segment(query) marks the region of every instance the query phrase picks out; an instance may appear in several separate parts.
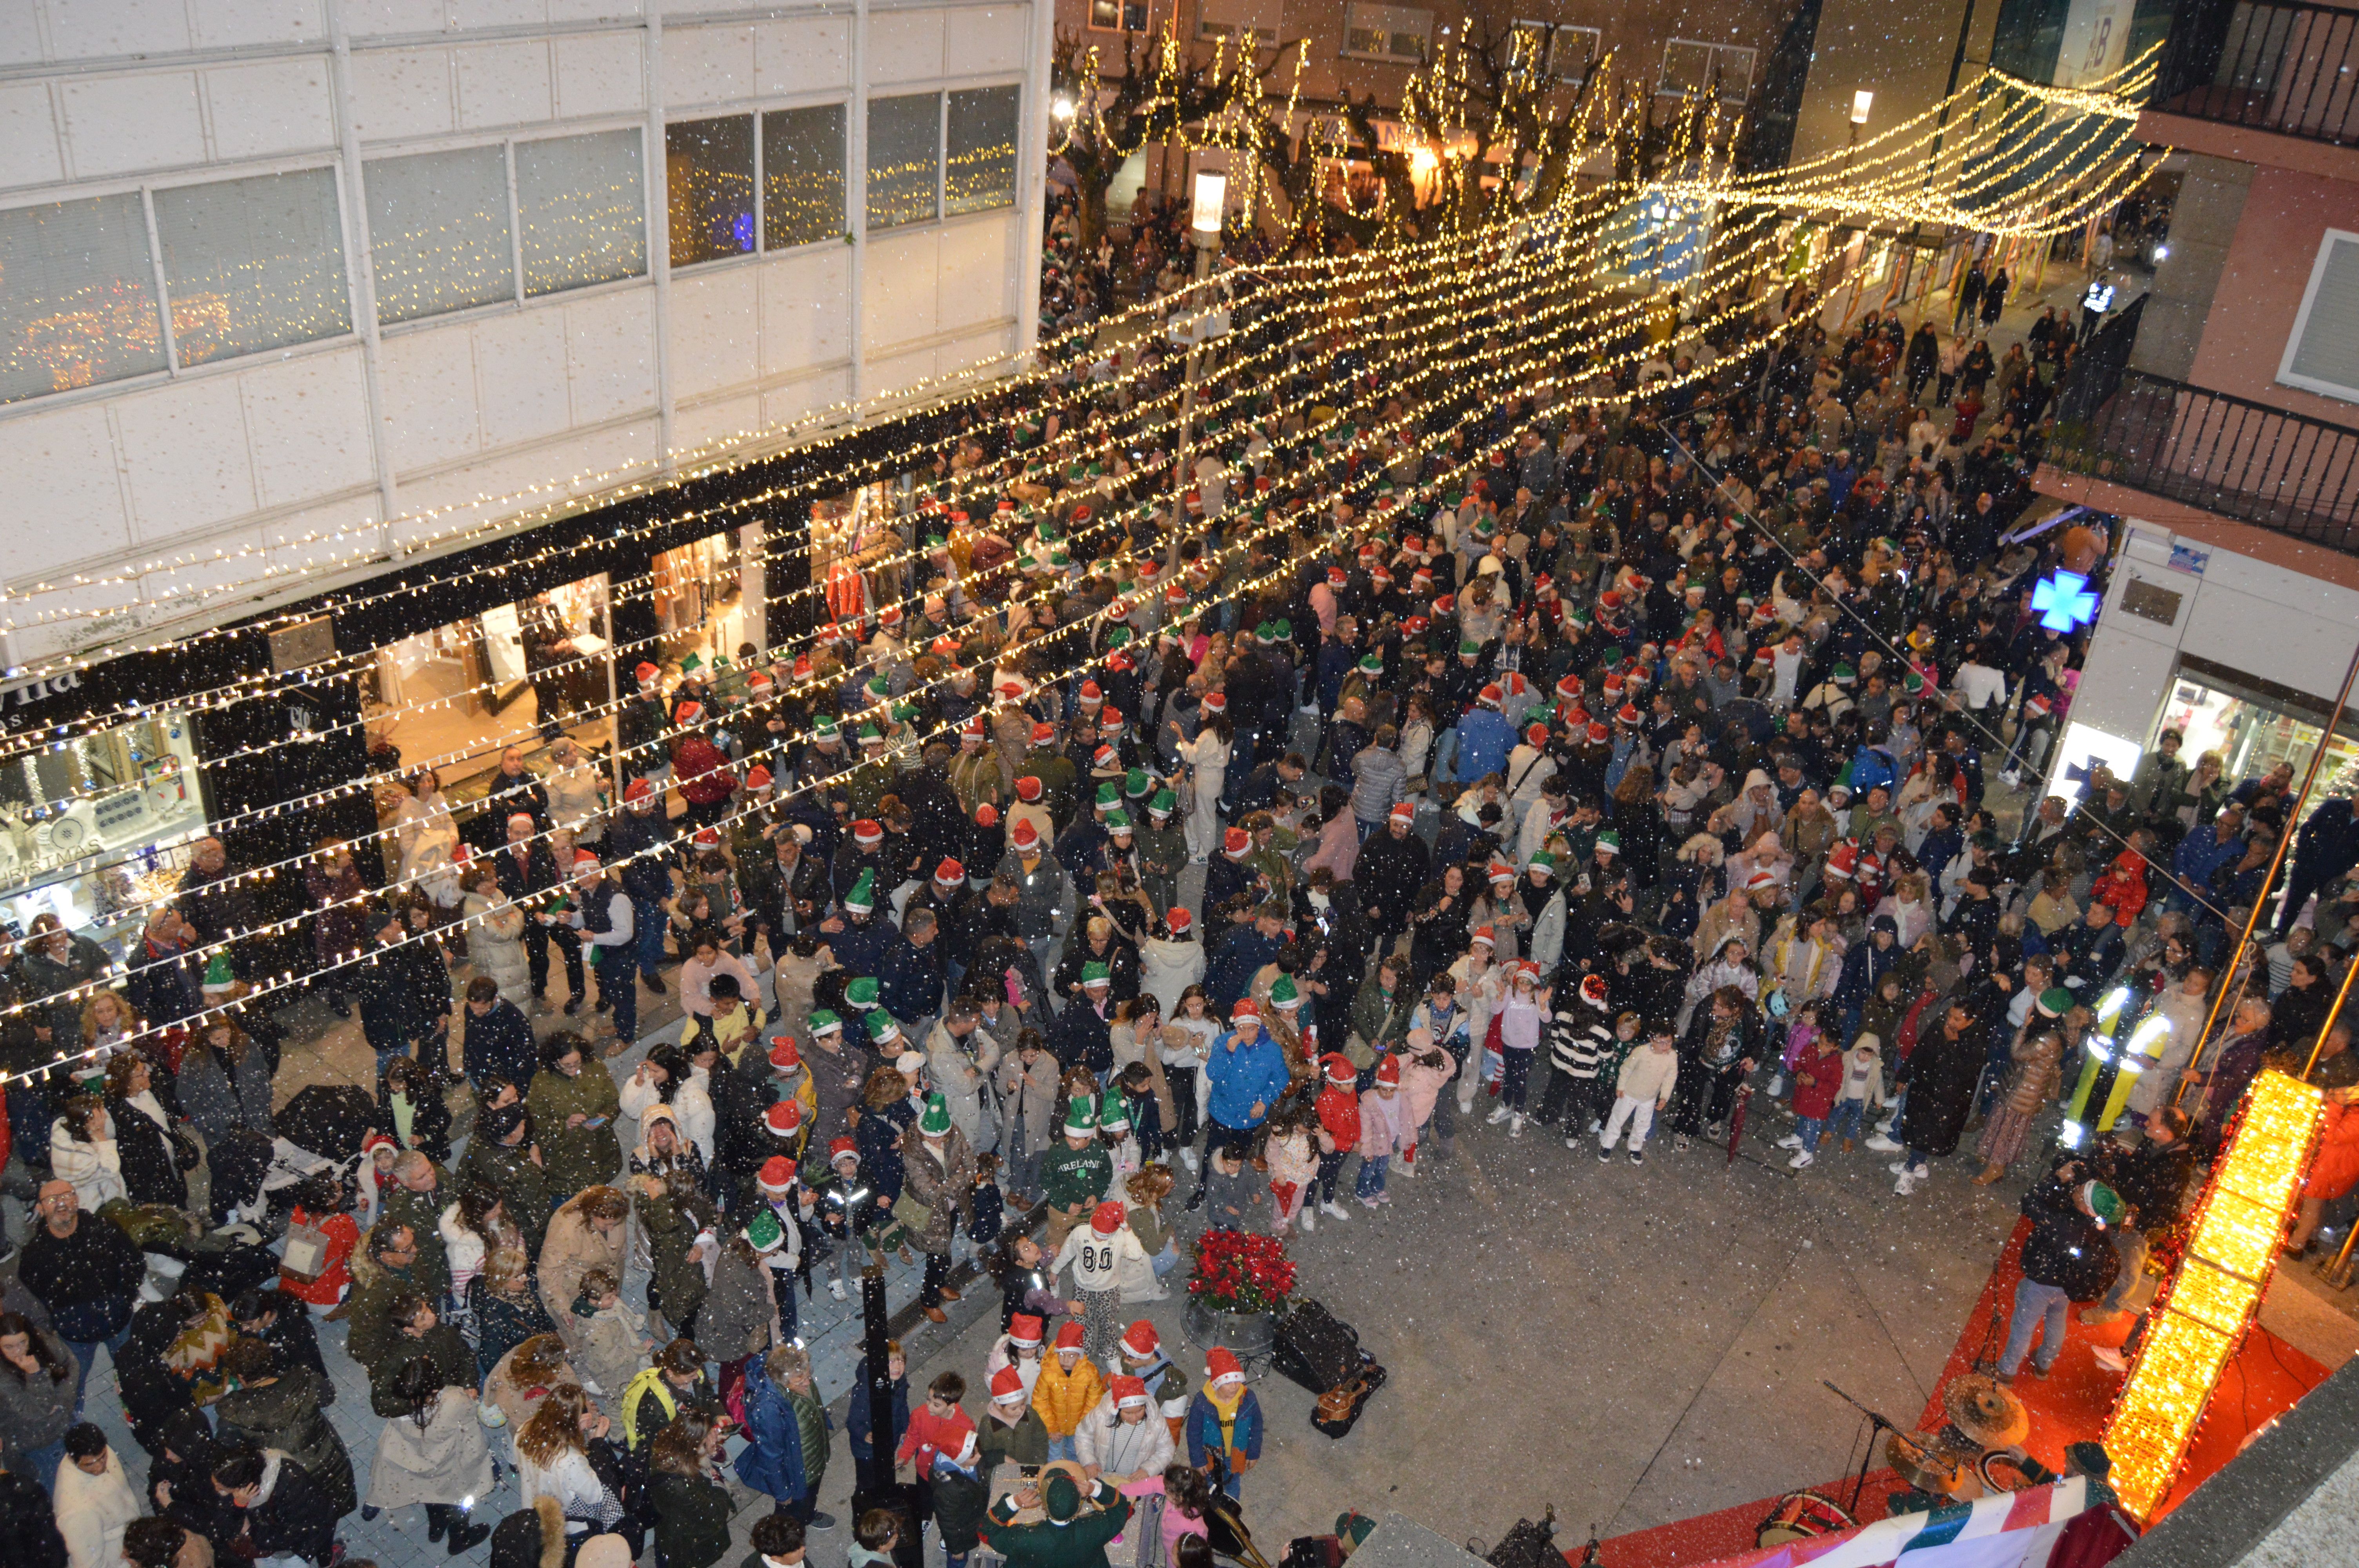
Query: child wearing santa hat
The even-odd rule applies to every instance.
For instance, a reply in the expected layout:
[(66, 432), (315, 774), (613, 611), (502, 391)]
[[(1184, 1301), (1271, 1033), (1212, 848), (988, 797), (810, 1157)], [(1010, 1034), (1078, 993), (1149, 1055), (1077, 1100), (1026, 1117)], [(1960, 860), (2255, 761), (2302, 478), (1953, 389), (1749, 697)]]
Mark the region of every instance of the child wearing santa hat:
[(1114, 1355), (1120, 1330), (1115, 1315), (1124, 1265), (1147, 1266), (1147, 1254), (1128, 1225), (1124, 1203), (1109, 1198), (1097, 1205), (1087, 1226), (1077, 1226), (1067, 1237), (1050, 1269), (1059, 1275), (1071, 1267), (1086, 1331), (1086, 1349), (1092, 1359), (1101, 1361)]
[(1201, 1471), (1216, 1458), (1221, 1462), (1223, 1489), (1232, 1499), (1240, 1499), (1242, 1476), (1259, 1458), (1266, 1429), (1262, 1411), (1235, 1355), (1225, 1346), (1214, 1346), (1206, 1352), (1206, 1386), (1192, 1399), (1185, 1428), (1189, 1463)]
[(1400, 1059), (1388, 1054), (1377, 1062), (1373, 1082), (1359, 1097), (1360, 1140), (1357, 1147), (1361, 1157), (1354, 1193), (1364, 1206), (1373, 1209), (1390, 1201), (1386, 1183), (1390, 1159), (1397, 1153), (1406, 1153), (1415, 1146), (1415, 1129), (1408, 1123), (1408, 1102), (1402, 1097)]
[(991, 1375), (989, 1403), (978, 1431), (979, 1457), (985, 1475), (1002, 1462), (1041, 1466), (1049, 1461), (1049, 1435), (1031, 1404), (1031, 1390), (1014, 1367), (1003, 1367)]
[(1032, 1390), (1032, 1408), (1038, 1415), (1049, 1435), (1050, 1459), (1073, 1459), (1076, 1450), (1074, 1435), (1082, 1420), (1103, 1395), (1103, 1379), (1097, 1366), (1084, 1354), (1084, 1333), (1082, 1324), (1070, 1320), (1059, 1328), (1052, 1354), (1044, 1357)]

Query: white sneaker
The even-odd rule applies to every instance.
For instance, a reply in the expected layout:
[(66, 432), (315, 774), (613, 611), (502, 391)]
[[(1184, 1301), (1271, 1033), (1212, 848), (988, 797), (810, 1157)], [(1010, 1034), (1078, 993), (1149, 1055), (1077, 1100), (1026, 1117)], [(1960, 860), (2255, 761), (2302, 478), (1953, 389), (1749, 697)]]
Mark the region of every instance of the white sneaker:
[(1786, 1079), (1784, 1072), (1780, 1070), (1774, 1073), (1767, 1087), (1766, 1093), (1770, 1098), (1777, 1099), (1785, 1093)]
[(1407, 1178), (1414, 1178), (1417, 1173), (1416, 1162), (1405, 1159), (1395, 1167), (1394, 1173)]
[(1915, 1189), (1915, 1179), (1911, 1176), (1904, 1173), (1897, 1181), (1894, 1189), (1895, 1195), (1904, 1197), (1912, 1195)]
[(833, 1300), (842, 1301), (845, 1299), (845, 1292), (842, 1282), (840, 1279), (831, 1278), (828, 1282), (829, 1292)]
[(1474, 1096), (1470, 1087), (1468, 1092), (1462, 1094), (1457, 1100), (1458, 1109), (1461, 1116), (1471, 1116), (1473, 1105)]
[(1788, 1162), (1788, 1169), (1799, 1170), (1806, 1168), (1814, 1163), (1814, 1155), (1805, 1149), (1797, 1152)]
[(1902, 1151), (1904, 1146), (1879, 1132), (1865, 1141), (1865, 1148), (1877, 1152), (1897, 1152)]
[(1802, 1141), (1798, 1133), (1777, 1140), (1775, 1146), (1782, 1149), (1798, 1150), (1802, 1147)]
[(1875, 1125), (1875, 1132), (1877, 1136), (1887, 1137), (1894, 1131), (1897, 1118), (1888, 1117)]
[(1180, 1150), (1180, 1157), (1187, 1168), (1191, 1173), (1200, 1171), (1200, 1158), (1192, 1147)]
[(1486, 1125), (1497, 1125), (1508, 1119), (1511, 1113), (1509, 1108), (1504, 1105), (1500, 1105), (1494, 1108), (1486, 1119)]
[(1908, 1162), (1905, 1160), (1889, 1162), (1886, 1167), (1889, 1172), (1897, 1175), (1904, 1175), (1908, 1173)]
[(1347, 1220), (1351, 1217), (1346, 1210), (1339, 1204), (1331, 1200), (1320, 1206), (1320, 1212), (1335, 1220)]
[(1590, 1119), (1587, 1130), (1590, 1134), (1593, 1135), (1598, 1133), (1602, 1130), (1603, 1124), (1603, 1119), (1593, 1116)]
[(1520, 1137), (1524, 1125), (1524, 1117), (1519, 1114), (1514, 1114), (1510, 1116), (1509, 1134), (1511, 1138)]
[(1305, 1205), (1299, 1212), (1299, 1217), (1300, 1231), (1306, 1235), (1312, 1234), (1315, 1230), (1315, 1221), (1310, 1206)]

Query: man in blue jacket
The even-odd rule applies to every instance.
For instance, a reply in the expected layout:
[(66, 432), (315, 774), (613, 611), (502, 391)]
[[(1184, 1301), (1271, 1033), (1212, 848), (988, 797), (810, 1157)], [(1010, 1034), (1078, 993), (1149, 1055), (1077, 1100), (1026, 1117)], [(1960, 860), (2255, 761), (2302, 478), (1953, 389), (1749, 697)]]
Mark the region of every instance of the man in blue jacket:
[(1288, 1086), (1289, 1075), (1282, 1051), (1273, 1037), (1261, 1028), (1259, 1005), (1248, 998), (1236, 1001), (1231, 1011), (1232, 1027), (1212, 1046), (1205, 1070), (1208, 1076), (1208, 1152), (1226, 1147), (1242, 1157), (1250, 1152), (1252, 1134), (1263, 1125), (1271, 1108)]
[(2315, 808), (2301, 826), (2295, 839), (2284, 900), (2277, 922), (2277, 932), (2282, 940), (2313, 894), (2359, 864), (2359, 816), (2354, 816), (2353, 798), (2347, 795), (2329, 799)]
[(1491, 773), (1501, 772), (1516, 741), (1515, 731), (1501, 711), (1505, 693), (1495, 682), (1481, 687), (1474, 705), (1458, 722), (1452, 777), (1456, 782), (1471, 783)]
[(1275, 961), (1283, 945), (1280, 936), (1287, 916), (1285, 906), (1273, 901), (1261, 905), (1251, 926), (1236, 928), (1221, 939), (1211, 956), (1204, 983), (1208, 1000), (1215, 1011), (1231, 1007), (1248, 993), (1255, 976), (1266, 965)]

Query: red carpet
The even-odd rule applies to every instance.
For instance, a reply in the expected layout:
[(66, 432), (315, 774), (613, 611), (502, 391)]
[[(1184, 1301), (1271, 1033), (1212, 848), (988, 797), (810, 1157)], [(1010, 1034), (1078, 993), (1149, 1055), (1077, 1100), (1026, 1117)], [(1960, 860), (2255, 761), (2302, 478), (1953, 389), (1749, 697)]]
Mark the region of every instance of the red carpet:
[[(2329, 1368), (2256, 1325), (2224, 1373), (2187, 1454), (2179, 1486), (2157, 1515), (2158, 1519), (2233, 1458), (2252, 1433), (2270, 1422), (2329, 1375)], [(2091, 1354), (2093, 1346), (2119, 1346), (2130, 1329), (2131, 1319), (2098, 1327), (2083, 1326), (2074, 1306), (2063, 1352), (2047, 1379), (2022, 1371), (2013, 1390), (2028, 1410), (2031, 1429), (2024, 1449), (2051, 1469), (2061, 1469), (2066, 1445), (2099, 1436), (2125, 1375), (2104, 1368)], [(1679, 1568), (1754, 1550), (1757, 1527), (1777, 1504), (1767, 1498), (1608, 1540), (1601, 1549), (1605, 1568)], [(2019, 1220), (1964, 1325), (1916, 1429), (1934, 1433), (1945, 1423), (1941, 1390), (1984, 1357), (1994, 1362), (2002, 1349), (2019, 1273), (2018, 1253), (2030, 1221)], [(1886, 1495), (1902, 1485), (1890, 1470), (1871, 1472), (1857, 1516), (1863, 1524), (1886, 1516)], [(1851, 1477), (1797, 1480), (1842, 1503), (1850, 1498)], [(1578, 1562), (1577, 1543), (1567, 1556)]]

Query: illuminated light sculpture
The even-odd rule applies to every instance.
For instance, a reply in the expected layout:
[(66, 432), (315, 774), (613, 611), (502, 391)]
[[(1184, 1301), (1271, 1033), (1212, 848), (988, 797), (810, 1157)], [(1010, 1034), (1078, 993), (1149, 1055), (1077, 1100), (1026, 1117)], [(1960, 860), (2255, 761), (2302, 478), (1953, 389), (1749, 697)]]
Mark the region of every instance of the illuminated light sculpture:
[(2235, 1353), (2262, 1298), (2317, 1138), (2322, 1104), (2321, 1091), (2279, 1071), (2258, 1076), (2190, 1225), (2190, 1237), (2181, 1266), (2148, 1314), (2148, 1331), (2104, 1433), (2104, 1444), (2113, 1461), (2111, 1478), (2125, 1510), (2147, 1522), (2172, 1490), (2190, 1439), (2226, 1364)]
[(2045, 629), (2068, 635), (2095, 619), (2099, 603), (2097, 595), (2087, 589), (2088, 579), (2080, 573), (2060, 570), (2034, 585), (2031, 606)]

